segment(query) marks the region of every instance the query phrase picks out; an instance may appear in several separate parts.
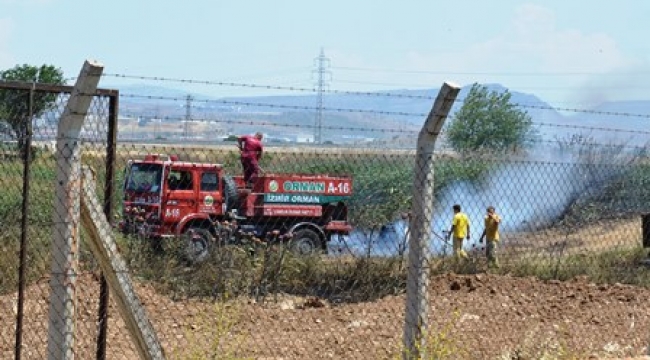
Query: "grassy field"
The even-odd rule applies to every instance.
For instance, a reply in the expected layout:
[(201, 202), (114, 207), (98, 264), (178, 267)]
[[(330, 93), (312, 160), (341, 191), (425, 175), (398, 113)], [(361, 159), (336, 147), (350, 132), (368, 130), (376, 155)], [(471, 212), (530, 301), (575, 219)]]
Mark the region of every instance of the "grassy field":
[[(397, 256), (374, 259), (347, 257), (328, 259), (283, 259), (280, 265), (274, 257), (282, 251), (261, 249), (254, 258), (241, 249), (230, 249), (216, 255), (212, 262), (186, 273), (172, 242), (166, 256), (155, 256), (135, 239), (121, 239), (122, 250), (138, 277), (154, 280), (170, 291), (203, 296), (222, 292), (239, 293), (251, 290), (255, 281), (265, 284), (263, 292), (269, 287), (284, 291), (292, 290), (300, 293), (339, 294), (358, 299), (370, 298), (401, 290), (405, 279), (403, 260)], [(594, 269), (579, 261), (580, 256), (618, 251), (639, 243), (639, 223), (626, 223), (648, 197), (650, 178), (650, 165), (642, 163), (625, 168), (615, 176), (569, 204), (563, 219), (557, 219), (557, 225), (539, 229), (530, 229), (519, 235), (518, 247), (513, 245), (517, 260), (528, 261), (536, 266), (516, 265), (517, 272), (525, 273), (538, 266), (539, 246), (556, 246), (543, 239), (565, 237), (568, 251), (543, 253), (548, 257), (565, 259), (552, 261), (555, 277), (563, 278), (565, 273), (594, 273)], [(409, 209), (411, 201), (414, 153), (406, 151), (300, 149), (278, 148), (266, 152), (262, 165), (266, 171), (280, 173), (286, 172), (344, 174), (353, 175), (355, 193), (350, 202), (350, 220), (356, 228), (375, 231)], [(51, 153), (41, 152), (33, 162), (30, 181), (30, 208), (28, 216), (28, 280), (32, 281), (46, 275), (49, 261), (54, 195), (55, 162)], [(16, 288), (20, 232), (22, 179), (22, 164), (16, 161), (6, 161), (1, 164), (3, 193), (0, 197), (0, 217), (3, 229), (0, 250), (0, 292), (10, 292)], [(221, 163), (229, 173), (239, 173), (238, 154), (234, 148), (168, 147), (126, 145), (118, 147), (113, 211), (119, 214), (123, 168), (129, 159), (141, 157), (148, 153), (178, 154), (186, 161), (211, 161)], [(480, 182), (504, 162), (487, 161), (479, 156), (461, 158), (440, 155), (435, 164), (436, 195), (459, 182)], [(105, 160), (100, 147), (87, 147), (83, 154), (83, 163), (97, 169), (99, 189), (103, 189)], [(606, 220), (614, 224), (627, 224), (618, 229), (618, 239), (627, 237), (629, 241), (608, 243), (601, 223)], [(537, 173), (521, 175), (534, 177), (558, 171), (552, 164), (539, 163), (533, 168)], [(571, 224), (581, 223), (579, 230), (564, 225), (561, 220), (571, 218)], [(625, 280), (642, 283), (646, 280), (635, 280), (617, 270)], [(504, 256), (515, 258), (505, 247)], [(198, 274), (205, 274), (203, 281), (196, 281)], [(598, 208), (598, 217), (593, 215), (593, 208)], [(592, 246), (582, 246), (587, 238)], [(588, 263), (604, 264), (602, 259)], [(573, 270), (576, 264), (581, 264), (578, 270)], [(267, 284), (271, 278), (276, 278), (272, 284)]]
[[(407, 275), (406, 260), (400, 256), (366, 256), (354, 255), (296, 257), (282, 247), (259, 244), (223, 248), (212, 253), (208, 261), (191, 267), (183, 261), (179, 242), (169, 241), (164, 244), (163, 253), (154, 252), (145, 240), (116, 234), (119, 249), (138, 287), (148, 289), (149, 298), (143, 298), (158, 326), (168, 349), (173, 349), (173, 358), (207, 358), (206, 354), (223, 352), (223, 346), (229, 347), (235, 360), (239, 342), (255, 344), (257, 314), (238, 313), (233, 300), (240, 301), (246, 311), (259, 311), (264, 303), (282, 307), (291, 298), (306, 303), (314, 299), (350, 309), (387, 302), (403, 304)], [(577, 179), (597, 179), (568, 201), (559, 216), (544, 226), (531, 226), (504, 234), (501, 268), (489, 270), (492, 275), (562, 281), (579, 278), (602, 284), (627, 284), (650, 288), (650, 270), (639, 262), (647, 257), (647, 249), (640, 248), (641, 217), (650, 202), (650, 166), (647, 162), (607, 165), (588, 164), (584, 165), (533, 162), (513, 172), (522, 182), (504, 183), (497, 195), (516, 193), (518, 202), (542, 205), (550, 198), (558, 197), (569, 184), (558, 181), (554, 174), (561, 172), (581, 175)], [(354, 176), (355, 195), (350, 202), (350, 219), (357, 228), (376, 230), (410, 208), (414, 154), (410, 151), (269, 148), (262, 165), (267, 172), (289, 172), (345, 174)], [(52, 232), (53, 186), (57, 171), (51, 153), (41, 152), (35, 159), (31, 168), (27, 238), (27, 283), (42, 290), (42, 294), (35, 294), (31, 307), (46, 315), (46, 283), (49, 273)], [(0, 164), (2, 192), (0, 202), (0, 293), (13, 298), (17, 288), (22, 192), (22, 163), (8, 159)], [(149, 152), (177, 154), (187, 161), (209, 161), (222, 163), (229, 173), (239, 173), (238, 153), (232, 147), (178, 147), (127, 145), (118, 147), (113, 212), (119, 213), (123, 169), (129, 159), (141, 157)], [(512, 165), (514, 161), (440, 155), (435, 164), (436, 196), (467, 183), (487, 186), (487, 179)], [(436, 257), (430, 262), (431, 275), (435, 278), (450, 274), (481, 274), (488, 272), (483, 253), (477, 248), (470, 251), (472, 261), (460, 262), (448, 257)], [(449, 327), (442, 326), (430, 334), (431, 353), (437, 358), (453, 358), (462, 345), (450, 342), (451, 331), (462, 323), (459, 318), (451, 318)], [(106, 163), (100, 147), (88, 147), (83, 154), (83, 163), (97, 169), (99, 189), (103, 189)], [(96, 265), (84, 243), (85, 235), (82, 230), (81, 277), (95, 284)], [(532, 198), (532, 191), (512, 187), (522, 183), (534, 183), (540, 179), (552, 179), (538, 185), (550, 184), (543, 199)], [(551, 350), (550, 358), (572, 359), (569, 345)], [(82, 307), (90, 307), (99, 295), (95, 292), (81, 296)], [(252, 322), (252, 332), (242, 331), (235, 342), (232, 329)], [(79, 313), (88, 324), (95, 324), (96, 310)], [(191, 316), (181, 312), (170, 314), (172, 305), (195, 313)], [(337, 322), (336, 308), (332, 305), (333, 316), (314, 319)], [(283, 318), (284, 313), (263, 318), (268, 322)], [(324, 316), (305, 309), (299, 316)], [(122, 325), (112, 324), (109, 329), (116, 335)], [(332, 334), (313, 334), (318, 342)], [(179, 325), (186, 318), (194, 318), (196, 323)], [(209, 318), (198, 322), (198, 314), (210, 314)], [(387, 310), (380, 310), (376, 315), (385, 320)], [(391, 341), (399, 338), (399, 329), (392, 333)], [(200, 304), (213, 304), (204, 310)], [(283, 330), (293, 326), (282, 323)], [(165, 307), (155, 307), (164, 300)]]

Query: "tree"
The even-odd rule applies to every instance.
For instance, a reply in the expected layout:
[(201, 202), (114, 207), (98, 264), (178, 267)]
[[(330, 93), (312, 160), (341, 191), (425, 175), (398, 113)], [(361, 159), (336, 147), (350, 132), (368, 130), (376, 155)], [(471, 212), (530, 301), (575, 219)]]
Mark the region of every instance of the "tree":
[[(45, 112), (54, 106), (58, 94), (46, 92), (35, 92), (33, 96), (32, 108), (30, 115), (29, 100), (29, 92), (24, 90), (12, 90), (4, 89), (0, 91), (0, 121), (4, 120), (10, 129), (9, 134), (16, 139), (20, 153), (24, 156), (28, 124), (34, 118), (40, 116)], [(43, 65), (39, 67), (25, 64), (23, 65), (18, 65), (8, 70), (0, 71), (0, 81), (21, 81), (42, 83), (59, 85), (66, 84), (62, 70), (51, 65)]]
[(521, 147), (525, 147), (536, 137), (536, 132), (532, 127), (532, 119), (526, 112), (519, 109), (511, 101), (511, 94), (507, 91), (500, 93), (496, 91), (489, 91), (485, 86), (474, 83), (461, 108), (455, 115), (447, 131), (447, 138), (450, 144), (455, 151), (500, 150), (515, 149)]

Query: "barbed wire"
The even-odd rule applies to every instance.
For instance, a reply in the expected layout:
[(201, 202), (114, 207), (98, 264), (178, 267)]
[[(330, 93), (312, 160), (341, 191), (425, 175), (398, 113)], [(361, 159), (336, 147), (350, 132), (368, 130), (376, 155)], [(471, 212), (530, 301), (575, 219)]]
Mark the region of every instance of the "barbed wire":
[(534, 143), (545, 143), (564, 146), (574, 146), (587, 148), (592, 147), (612, 148), (621, 149), (625, 149), (641, 151), (646, 151), (650, 150), (648, 146), (629, 145), (621, 144), (606, 144), (594, 142), (571, 142), (570, 140), (554, 139), (556, 140), (546, 139), (538, 139), (531, 142)]
[[(205, 80), (183, 79), (162, 77), (133, 75), (115, 74), (105, 74), (102, 76), (121, 78), (170, 82), (175, 82), (191, 84), (210, 85), (259, 89), (274, 90), (284, 90), (302, 92), (316, 93), (318, 90), (311, 88), (289, 86), (267, 85), (248, 83), (229, 82)], [(382, 92), (371, 92), (351, 91), (331, 89), (323, 89), (322, 91), (326, 93), (359, 96), (386, 97), (390, 97), (414, 99), (432, 100), (434, 97), (423, 95), (401, 94)]]
[[(315, 111), (319, 109), (317, 106), (287, 105), (253, 102), (249, 102), (225, 100), (212, 100), (204, 99), (202, 100), (192, 100), (204, 103), (215, 103), (233, 105), (259, 107), (278, 108), (296, 110), (304, 110)], [(582, 125), (556, 124), (541, 122), (533, 122), (532, 124), (538, 126), (592, 130), (610, 132), (641, 134), (650, 134), (650, 131), (634, 130), (615, 128), (597, 127)], [(415, 117), (427, 117), (426, 113), (418, 113), (396, 112), (358, 109), (323, 107), (322, 110), (333, 112), (361, 113), (381, 115), (389, 115)], [(122, 94), (121, 96), (132, 98), (138, 98), (153, 99), (175, 101), (180, 101), (187, 102), (186, 98), (147, 95), (129, 94)]]
[[(245, 120), (219, 119), (209, 119), (200, 119), (209, 122), (243, 125), (266, 127), (289, 127), (313, 129), (318, 127), (317, 125), (289, 123), (281, 123), (261, 121)], [(339, 126), (323, 125), (319, 128), (327, 130), (352, 131), (366, 132), (395, 133), (416, 134), (420, 132), (415, 130), (397, 129), (367, 128), (361, 127)], [(156, 118), (162, 121), (174, 121), (181, 122), (188, 120), (182, 117), (163, 116)], [(122, 113), (123, 116), (132, 117), (137, 117), (140, 115), (134, 114)], [(195, 121), (200, 120), (198, 119), (192, 119)]]
[[(319, 110), (317, 106), (288, 105), (243, 101), (211, 99), (194, 99), (191, 101), (209, 103), (216, 103), (230, 105), (258, 107), (279, 108), (285, 109), (315, 111)], [(580, 125), (558, 124), (539, 122), (533, 122), (533, 125), (538, 126), (579, 129), (598, 131), (639, 134), (650, 134), (650, 131), (622, 129), (618, 128), (601, 127)], [(339, 108), (325, 107), (321, 109), (326, 111), (346, 113), (360, 113), (391, 116), (424, 117), (428, 114), (422, 113), (400, 112), (363, 109)], [(152, 99), (187, 102), (187, 98), (131, 94), (121, 94), (122, 97)], [(650, 115), (635, 114), (624, 112), (593, 111), (583, 110), (587, 113), (596, 113), (606, 115), (644, 117), (650, 117)], [(533, 106), (531, 105), (527, 107), (542, 109), (553, 110), (584, 111), (579, 109), (559, 108), (540, 106)], [(347, 127), (341, 127), (337, 129), (344, 130), (352, 129), (362, 131), (368, 131), (367, 129)], [(400, 132), (416, 133), (416, 131), (395, 131)], [(458, 99), (457, 102), (464, 102), (466, 99)], [(385, 129), (381, 129), (380, 132), (391, 132)], [(177, 81), (193, 81), (180, 79)]]
[[(232, 105), (242, 106), (261, 107), (276, 108), (296, 110), (309, 110), (314, 111), (322, 109), (316, 106), (296, 105), (289, 105), (255, 102), (231, 100), (211, 99), (192, 99), (192, 102), (209, 103)], [(421, 117), (427, 114), (417, 113), (386, 111), (371, 110), (361, 109), (324, 107), (323, 110), (332, 112), (349, 113), (365, 113), (379, 115), (406, 116), (409, 117)], [(183, 101), (183, 102), (187, 101), (187, 98), (148, 95), (126, 94), (120, 94), (120, 97), (133, 98), (153, 99), (158, 100)]]
[(531, 109), (548, 110), (552, 110), (560, 112), (585, 113), (585, 114), (600, 115), (614, 116), (623, 117), (632, 117), (639, 118), (650, 119), (650, 114), (645, 114), (625, 112), (609, 111), (594, 110), (573, 108), (563, 107), (555, 107), (543, 105), (524, 105), (513, 103), (514, 106)]
[[(265, 89), (284, 90), (315, 93), (317, 89), (287, 86), (265, 85), (248, 83), (224, 82), (204, 80), (182, 79), (152, 76), (115, 74), (104, 74), (101, 76), (146, 80), (176, 82), (184, 83), (210, 85)], [(526, 109), (546, 110), (562, 112), (580, 113), (596, 115), (627, 117), (635, 117), (639, 118), (650, 119), (650, 114), (644, 114), (625, 112), (596, 110), (567, 107), (556, 107), (548, 105), (538, 105), (518, 103), (512, 103), (514, 106)], [(388, 97), (430, 100), (435, 100), (434, 96), (406, 94), (399, 94), (387, 92), (370, 92), (348, 91), (332, 89), (323, 89), (322, 91), (328, 93), (341, 94), (359, 96)], [(456, 102), (465, 102), (466, 99), (457, 99)]]
[(627, 74), (606, 73), (588, 72), (511, 72), (513, 71), (505, 72), (468, 72), (446, 71), (413, 70), (407, 69), (392, 69), (370, 68), (335, 66), (331, 66), (330, 69), (346, 70), (366, 72), (389, 73), (429, 74), (434, 75), (487, 75), (510, 76), (574, 76), (595, 75), (618, 76), (630, 76)]
[[(203, 120), (207, 122), (265, 127), (295, 128), (304, 129), (313, 129), (318, 126), (309, 124), (282, 123), (262, 121), (246, 120), (220, 119), (193, 119), (194, 121)], [(393, 129), (369, 128), (360, 127), (338, 126), (324, 125), (319, 128), (326, 130), (353, 131), (375, 133), (386, 133), (409, 134), (414, 135), (419, 133), (419, 130)], [(594, 142), (584, 142), (579, 145), (587, 146), (610, 147), (618, 148), (619, 147), (643, 150), (647, 150), (647, 146), (639, 146), (620, 144), (606, 144)], [(543, 139), (537, 139), (532, 142), (535, 143), (570, 144), (570, 140), (555, 139), (557, 140)], [(156, 119), (163, 121), (170, 121), (183, 122), (188, 120), (182, 117), (164, 116)], [(129, 114), (127, 113), (123, 116), (138, 117), (138, 114)], [(439, 134), (444, 135), (448, 133), (444, 128)], [(540, 136), (551, 136), (553, 135), (544, 133)]]
[[(248, 83), (228, 82), (204, 80), (187, 79), (137, 75), (115, 74), (108, 73), (101, 76), (156, 81), (175, 82), (193, 84), (211, 85), (235, 87), (263, 89), (272, 90), (282, 90), (315, 93), (319, 90), (311, 88), (287, 86), (267, 85)], [(556, 107), (548, 105), (540, 105), (520, 103), (514, 102), (514, 106), (526, 109), (548, 110), (561, 112), (582, 113), (596, 115), (631, 117), (650, 119), (650, 114), (643, 114), (626, 112), (608, 111), (575, 108), (569, 107)], [(387, 97), (428, 100), (435, 100), (434, 96), (425, 95), (403, 94), (381, 91), (371, 92), (336, 90), (338, 89), (323, 89), (322, 91), (326, 93), (339, 94), (357, 96)], [(456, 102), (465, 102), (465, 99), (457, 99)]]
[(567, 128), (588, 130), (592, 130), (609, 132), (631, 133), (636, 134), (650, 134), (650, 131), (634, 130), (615, 128), (598, 127), (592, 126), (581, 125), (559, 124), (540, 122), (532, 122), (532, 125), (537, 126), (551, 127), (562, 128)]

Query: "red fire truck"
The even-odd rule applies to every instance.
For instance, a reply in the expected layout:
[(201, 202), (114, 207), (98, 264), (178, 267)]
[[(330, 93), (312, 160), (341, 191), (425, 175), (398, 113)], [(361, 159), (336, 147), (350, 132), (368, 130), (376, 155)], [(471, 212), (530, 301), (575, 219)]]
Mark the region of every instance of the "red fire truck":
[(328, 242), (335, 235), (346, 235), (353, 229), (347, 220), (347, 209), (346, 200), (353, 194), (352, 177), (342, 176), (286, 174), (262, 174), (251, 188), (246, 188), (242, 176), (229, 176), (220, 164), (202, 163), (180, 161), (177, 156), (150, 154), (139, 160), (130, 160), (127, 165), (123, 190), (123, 207), (120, 228), (125, 233), (137, 234), (151, 240), (154, 247), (159, 246), (161, 239), (170, 238), (181, 239), (186, 242), (185, 253), (189, 261), (196, 262), (205, 259), (212, 247), (236, 242), (239, 234), (245, 233), (259, 239), (272, 239), (289, 242), (290, 249), (298, 253), (326, 252)]

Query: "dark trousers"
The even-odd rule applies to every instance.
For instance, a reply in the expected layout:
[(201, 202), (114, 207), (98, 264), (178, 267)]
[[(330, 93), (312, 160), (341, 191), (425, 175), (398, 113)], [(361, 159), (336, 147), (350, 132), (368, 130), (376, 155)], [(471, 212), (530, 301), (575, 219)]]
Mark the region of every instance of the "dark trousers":
[(242, 168), (243, 166), (244, 181), (248, 187), (251, 185), (257, 180), (259, 173), (259, 166), (257, 160), (249, 158), (241, 158)]

